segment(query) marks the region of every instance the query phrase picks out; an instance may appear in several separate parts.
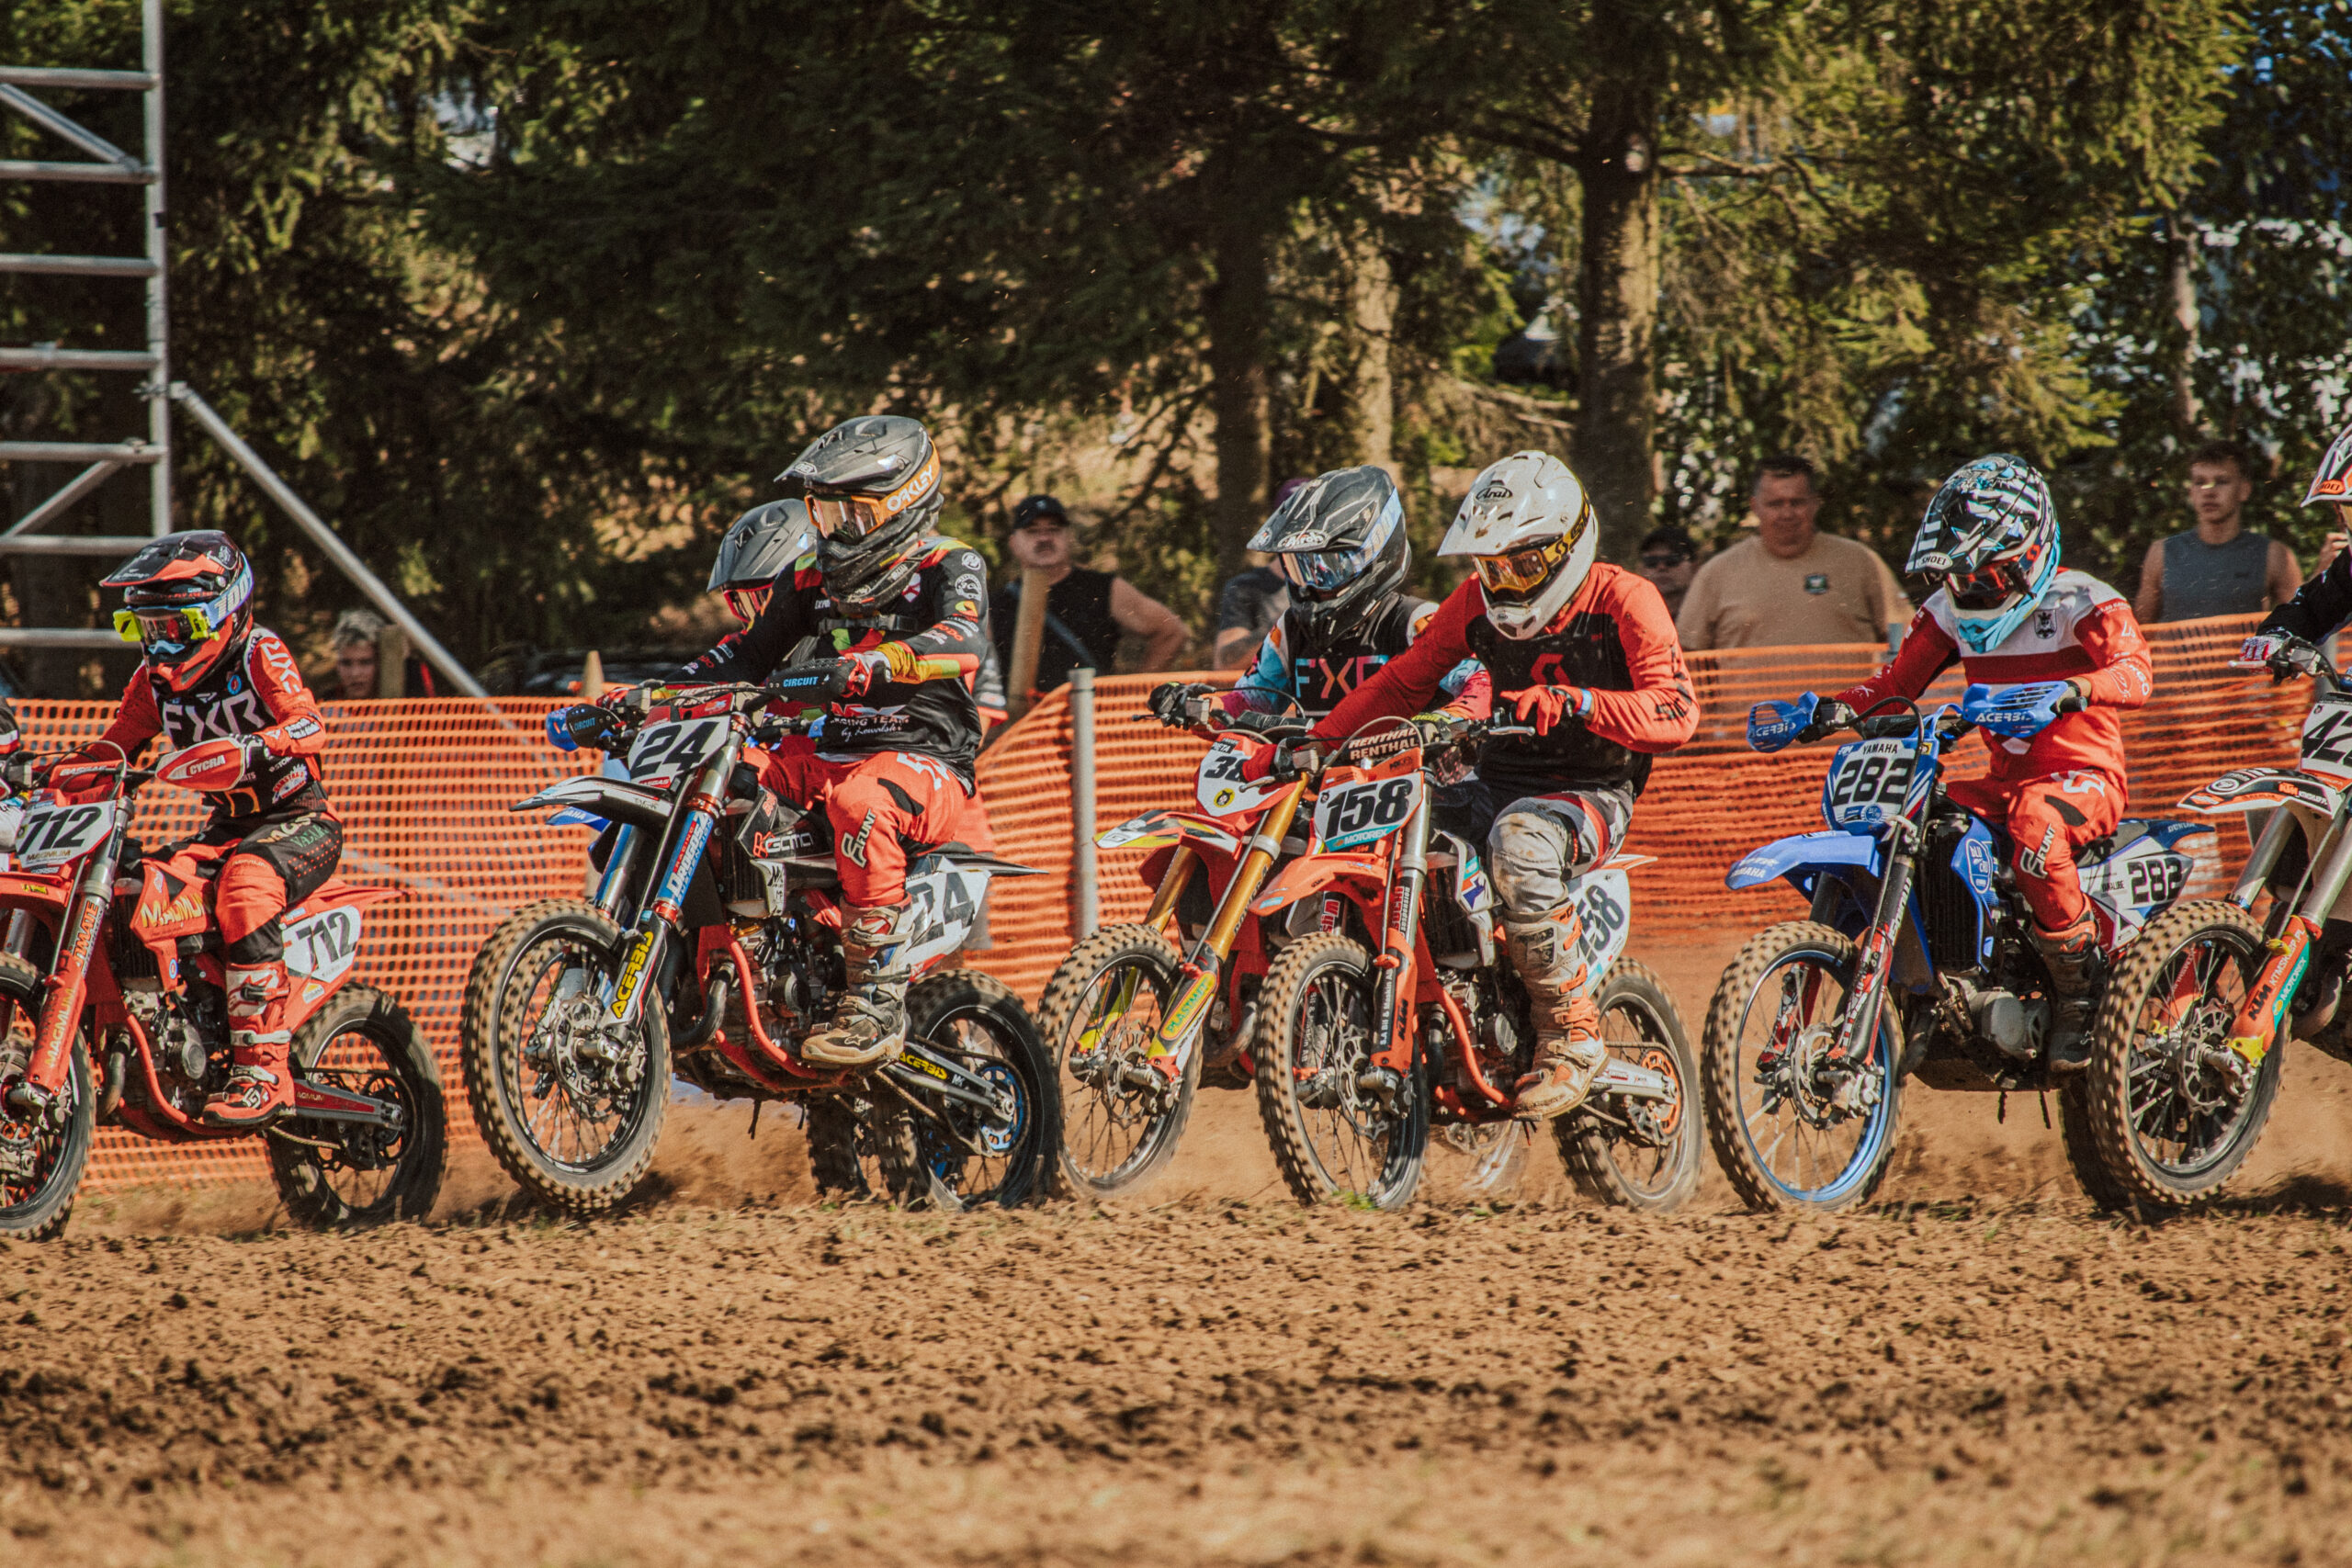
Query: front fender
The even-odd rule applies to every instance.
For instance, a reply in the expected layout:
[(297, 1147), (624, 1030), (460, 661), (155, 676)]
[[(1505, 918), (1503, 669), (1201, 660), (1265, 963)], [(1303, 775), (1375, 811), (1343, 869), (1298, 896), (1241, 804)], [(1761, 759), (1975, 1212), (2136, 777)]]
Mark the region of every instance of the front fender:
[(1388, 860), (1384, 856), (1328, 853), (1300, 858), (1283, 868), (1271, 885), (1250, 904), (1251, 912), (1262, 918), (1320, 891), (1338, 881), (1353, 879), (1372, 883), (1375, 899), (1388, 874)]
[(1748, 888), (1778, 878), (1788, 878), (1803, 891), (1810, 891), (1804, 884), (1796, 882), (1796, 874), (1831, 866), (1860, 866), (1875, 875), (1881, 872), (1883, 856), (1882, 842), (1874, 836), (1834, 829), (1821, 830), (1785, 838), (1750, 851), (1728, 871), (1724, 886), (1735, 890)]
[(2236, 770), (2222, 775), (2184, 797), (2178, 807), (2209, 817), (2298, 805), (2325, 817), (2332, 817), (2343, 798), (2341, 791), (2300, 771), (2257, 767)]
[(550, 807), (568, 807), (605, 822), (626, 822), (659, 829), (666, 826), (671, 813), (671, 804), (664, 795), (628, 780), (592, 774), (566, 778), (508, 807), (516, 812)]

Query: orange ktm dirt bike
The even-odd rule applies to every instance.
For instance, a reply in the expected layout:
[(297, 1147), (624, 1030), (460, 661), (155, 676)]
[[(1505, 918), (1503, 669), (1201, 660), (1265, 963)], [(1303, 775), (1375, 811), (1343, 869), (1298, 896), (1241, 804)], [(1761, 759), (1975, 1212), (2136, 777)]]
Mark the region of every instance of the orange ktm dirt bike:
[[(1392, 1209), (1410, 1201), (1421, 1179), (1431, 1127), (1492, 1127), (1515, 1122), (1514, 1084), (1532, 1066), (1535, 1033), (1525, 989), (1496, 949), (1494, 898), (1474, 841), (1437, 825), (1427, 768), (1449, 751), (1513, 729), (1396, 719), (1378, 721), (1349, 739), (1318, 773), (1308, 845), (1249, 907), (1269, 924), (1306, 908), (1306, 934), (1283, 946), (1263, 980), (1251, 1048), (1261, 1114), (1283, 1178), (1301, 1202), (1346, 1200)], [(1600, 1201), (1657, 1213), (1679, 1207), (1696, 1187), (1704, 1139), (1695, 1057), (1671, 998), (1655, 974), (1623, 956), (1631, 928), (1626, 871), (1647, 858), (1620, 855), (1570, 885), (1583, 919), (1579, 954), (1595, 976), (1608, 1057), (1587, 1104), (1552, 1124), (1558, 1153), (1574, 1184)], [(1274, 776), (1298, 772), (1290, 744)]]
[[(0, 1236), (45, 1239), (64, 1228), (99, 1124), (109, 1122), (157, 1142), (189, 1143), (261, 1135), (284, 1206), (297, 1221), (318, 1227), (366, 1225), (427, 1215), (442, 1184), (446, 1150), (445, 1096), (432, 1055), (404, 1010), (388, 994), (349, 980), (363, 931), (363, 910), (399, 893), (333, 880), (282, 916), (296, 1106), (257, 1134), (204, 1125), (203, 1104), (231, 1070), (222, 948), (208, 895), (222, 850), (192, 845), (166, 857), (149, 857), (129, 830), (134, 795), (151, 780), (198, 789), (238, 761), (232, 742), (209, 741), (166, 756), (152, 770), (121, 761), (54, 766), (45, 786), (11, 794), (0, 807), (0, 837), (7, 850), (0, 887), (7, 934), (0, 972)], [(38, 758), (13, 761), (11, 779), (27, 778)]]
[(1279, 863), (1306, 847), (1298, 813), (1309, 785), (1304, 778), (1247, 782), (1243, 764), (1284, 739), (1304, 736), (1311, 719), (1263, 714), (1227, 715), (1212, 694), (1191, 698), (1183, 716), (1212, 743), (1196, 770), (1196, 810), (1150, 810), (1099, 835), (1101, 847), (1147, 850), (1141, 874), (1156, 893), (1142, 921), (1105, 927), (1081, 942), (1056, 970), (1040, 998), (1039, 1029), (1058, 1068), (1064, 1117), (1059, 1169), (1074, 1192), (1100, 1197), (1132, 1189), (1156, 1175), (1174, 1155), (1203, 1079), (1246, 1087), (1254, 1074), (1246, 1049), (1270, 955), (1297, 933), (1260, 924), (1248, 907)]
[(1021, 999), (990, 976), (946, 965), (966, 942), (990, 878), (1033, 871), (957, 845), (917, 856), (908, 867), (907, 893), (921, 919), (911, 944), (907, 1041), (898, 1056), (854, 1069), (804, 1062), (797, 1052), (845, 981), (834, 843), (821, 809), (775, 797), (743, 757), (747, 746), (823, 730), (821, 714), (774, 711), (822, 700), (832, 671), (823, 663), (781, 670), (765, 683), (638, 689), (594, 736), (573, 736), (561, 711), (548, 717), (549, 739), (566, 750), (584, 743), (627, 756), (628, 777), (571, 777), (514, 805), (602, 827), (594, 897), (547, 899), (515, 912), (476, 956), (462, 1016), (463, 1064), (477, 1122), (494, 1156), (526, 1192), (571, 1213), (600, 1213), (625, 1201), (649, 1173), (676, 1077), (722, 1100), (782, 1100), (802, 1106), (820, 1191), (952, 1210), (1042, 1197), (1058, 1134), (1051, 1067)]

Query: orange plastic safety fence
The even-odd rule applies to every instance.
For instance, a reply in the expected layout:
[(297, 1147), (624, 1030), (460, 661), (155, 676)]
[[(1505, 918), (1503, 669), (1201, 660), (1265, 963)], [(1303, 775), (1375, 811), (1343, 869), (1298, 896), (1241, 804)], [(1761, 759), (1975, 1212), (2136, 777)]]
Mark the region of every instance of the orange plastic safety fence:
[[(581, 892), (588, 830), (546, 826), (546, 813), (512, 814), (508, 806), (557, 779), (593, 768), (594, 753), (558, 753), (544, 739), (545, 701), (506, 700), (493, 704), (452, 700), (328, 705), (325, 770), (330, 794), (347, 834), (339, 875), (348, 881), (399, 887), (405, 896), (368, 908), (355, 978), (388, 991), (406, 1007), (432, 1044), (442, 1069), (453, 1144), (476, 1139), (455, 1056), (463, 987), (474, 953), (494, 926), (514, 909), (537, 898)], [(257, 1139), (165, 1145), (109, 1127), (98, 1133), (88, 1178), (96, 1187), (266, 1176), (266, 1159)], [(51, 750), (96, 737), (113, 713), (112, 704), (29, 702), (17, 705), (28, 750)], [(141, 793), (133, 830), (151, 848), (198, 830), (209, 807), (204, 796), (152, 784)]]
[[(1747, 712), (1758, 700), (1839, 689), (1874, 670), (1883, 655), (1872, 646), (1782, 648), (1692, 654), (1690, 660), (1702, 715), (1692, 742), (1657, 762), (1637, 808), (1628, 849), (1658, 858), (1633, 874), (1637, 947), (1717, 937), (1801, 914), (1796, 895), (1781, 884), (1734, 894), (1722, 886), (1725, 870), (1750, 847), (1820, 826), (1817, 799), (1833, 747), (1794, 749), (1769, 758), (1749, 751), (1744, 739)], [(2125, 718), (2132, 812), (2168, 816), (2185, 793), (2233, 767), (2291, 761), (2311, 688), (2301, 682), (2273, 689), (2264, 677), (2225, 668), (2253, 620), (2232, 617), (2148, 627), (2156, 674), (2154, 702)], [(991, 951), (974, 961), (1033, 999), (1074, 942), (1068, 693), (1055, 691), (983, 755), (979, 774), (1001, 854), (1052, 874), (998, 883), (991, 888)], [(1110, 826), (1151, 807), (1190, 803), (1202, 742), (1143, 721), (1154, 675), (1097, 681), (1097, 828)], [(1100, 917), (1105, 924), (1139, 918), (1149, 903), (1137, 852), (1099, 852)], [(2199, 862), (2192, 896), (2222, 889), (2247, 852), (2244, 831), (2225, 819), (2219, 836), (2188, 840)], [(1970, 737), (1951, 759), (1958, 777), (1982, 773), (1986, 761), (1981, 738)], [(1927, 694), (1928, 703), (1957, 702), (1963, 685), (1956, 667)]]

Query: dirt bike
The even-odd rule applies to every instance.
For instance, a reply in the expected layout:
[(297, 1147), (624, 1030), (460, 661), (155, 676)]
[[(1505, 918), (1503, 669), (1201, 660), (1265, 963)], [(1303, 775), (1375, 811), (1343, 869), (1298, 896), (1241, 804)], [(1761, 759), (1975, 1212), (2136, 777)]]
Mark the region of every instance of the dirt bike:
[[(781, 671), (764, 685), (728, 683), (635, 691), (592, 742), (626, 755), (628, 777), (571, 777), (514, 805), (602, 827), (593, 897), (543, 900), (510, 916), (476, 956), (464, 1001), (462, 1064), (479, 1126), (500, 1164), (533, 1197), (572, 1214), (605, 1213), (630, 1196), (650, 1170), (676, 1077), (721, 1100), (786, 1100), (803, 1107), (812, 1164), (821, 1193), (954, 1209), (989, 1201), (1009, 1206), (1042, 1195), (1059, 1131), (1051, 1066), (1023, 1002), (1001, 983), (974, 970), (940, 968), (965, 942), (990, 878), (1035, 872), (956, 845), (918, 857), (908, 866), (907, 895), (918, 912), (905, 1046), (879, 1066), (848, 1068), (803, 1062), (796, 1051), (844, 983), (833, 840), (821, 810), (778, 800), (742, 757), (747, 745), (823, 732), (821, 713), (772, 711), (824, 698), (832, 671), (818, 664)], [(549, 717), (551, 740), (576, 744), (560, 713)]]
[[(1973, 686), (1959, 708), (1888, 698), (1851, 722), (1860, 737), (1833, 754), (1820, 800), (1826, 829), (1784, 838), (1743, 856), (1724, 879), (1736, 890), (1783, 879), (1812, 902), (1809, 919), (1773, 925), (1747, 940), (1725, 971), (1711, 1002), (1702, 1050), (1703, 1080), (1716, 1157), (1743, 1200), (1761, 1210), (1833, 1210), (1868, 1200), (1884, 1179), (1895, 1143), (1905, 1079), (1939, 1089), (2001, 1093), (2059, 1090), (2062, 1138), (2075, 1175), (2096, 1199), (2114, 1190), (2095, 1136), (2095, 1104), (2111, 1070), (2096, 1049), (2087, 1072), (2053, 1073), (2048, 1050), (2054, 987), (2029, 937), (2031, 915), (2015, 884), (2005, 835), (1949, 800), (1941, 787), (1945, 754), (1981, 721), (1996, 734), (2021, 734), (2000, 690)], [(2187, 821), (2129, 818), (2077, 853), (2078, 872), (2108, 962), (2094, 1035), (2103, 1037), (2109, 1010), (2133, 1005), (2149, 923), (2177, 901), (2193, 866), (2180, 841), (2213, 829)], [(1759, 703), (1749, 716), (1750, 747), (1775, 753), (1811, 726), (1817, 700), (1809, 694), (1795, 703)]]
[[(221, 944), (205, 885), (218, 871), (220, 852), (196, 845), (172, 857), (149, 857), (129, 830), (134, 795), (152, 780), (197, 790), (243, 766), (233, 741), (209, 741), (172, 753), (147, 770), (122, 761), (51, 765), (46, 787), (19, 789), (0, 805), (0, 909), (7, 912), (6, 953), (0, 954), (0, 1091), (22, 1088), (47, 1105), (36, 1111), (0, 1095), (0, 1236), (47, 1239), (65, 1228), (99, 1124), (110, 1122), (153, 1141), (187, 1144), (256, 1135), (203, 1123), (205, 1098), (225, 1083), (232, 1066)], [(363, 931), (363, 910), (400, 893), (332, 879), (282, 916), (295, 1107), (263, 1130), (274, 1179), (288, 1214), (311, 1227), (363, 1226), (428, 1214), (443, 1179), (447, 1140), (443, 1091), (433, 1056), (406, 1011), (388, 994), (349, 980)], [(15, 777), (25, 781), (41, 759), (16, 758)]]
[[(2352, 913), (2352, 692), (2321, 649), (2298, 638), (2256, 635), (2231, 667), (2310, 676), (2320, 688), (2302, 725), (2297, 767), (2237, 769), (2188, 794), (2180, 807), (2208, 817), (2259, 812), (2251, 854), (2227, 898), (2177, 905), (2144, 931), (2131, 964), (2139, 1007), (2104, 1019), (2096, 1047), (2107, 1070), (2092, 1103), (2092, 1130), (2115, 1181), (2117, 1206), (2175, 1207), (2218, 1190), (2250, 1153), (2275, 1100), (2283, 1066), (2282, 1032), (2342, 1059), (2352, 1060), (2352, 1010), (2342, 1009), (2341, 964)], [(2275, 896), (2266, 920), (2253, 911), (2266, 889)]]
[(1227, 716), (1213, 696), (1193, 696), (1183, 714), (1212, 742), (1196, 773), (1197, 811), (1148, 811), (1099, 835), (1101, 848), (1148, 850), (1141, 874), (1156, 893), (1142, 921), (1106, 927), (1087, 937), (1057, 969), (1040, 998), (1039, 1027), (1063, 1075), (1062, 1176), (1075, 1190), (1100, 1197), (1135, 1188), (1158, 1173), (1175, 1152), (1204, 1073), (1243, 1087), (1255, 1073), (1247, 1051), (1270, 954), (1288, 933), (1262, 928), (1248, 908), (1281, 858), (1306, 847), (1293, 829), (1307, 781), (1245, 780), (1245, 763), (1285, 737), (1303, 736), (1310, 720), (1262, 714)]
[[(1437, 826), (1428, 768), (1493, 735), (1526, 730), (1426, 720), (1378, 720), (1320, 762), (1291, 742), (1280, 742), (1273, 777), (1313, 775), (1315, 803), (1309, 844), (1249, 907), (1262, 922), (1282, 919), (1292, 935), (1264, 977), (1252, 1047), (1261, 1116), (1285, 1181), (1303, 1203), (1341, 1199), (1387, 1209), (1408, 1203), (1421, 1180), (1431, 1127), (1515, 1128), (1514, 1083), (1532, 1067), (1535, 1034), (1526, 992), (1507, 962), (1498, 961), (1493, 895), (1474, 841)], [(1679, 1207), (1696, 1187), (1702, 1146), (1695, 1061), (1669, 993), (1651, 971), (1622, 956), (1631, 930), (1627, 871), (1649, 858), (1621, 854), (1570, 885), (1583, 920), (1578, 954), (1594, 976), (1608, 1056), (1587, 1104), (1552, 1124), (1559, 1157), (1577, 1188), (1601, 1201), (1657, 1213)]]

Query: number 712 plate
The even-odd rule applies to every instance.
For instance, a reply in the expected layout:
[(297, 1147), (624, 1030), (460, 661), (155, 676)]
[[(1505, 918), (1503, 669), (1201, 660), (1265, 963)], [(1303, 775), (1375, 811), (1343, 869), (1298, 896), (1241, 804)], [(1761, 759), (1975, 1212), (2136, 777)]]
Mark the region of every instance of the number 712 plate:
[(27, 807), (17, 834), (12, 861), (17, 868), (33, 870), (54, 867), (74, 861), (96, 847), (112, 825), (119, 803), (113, 801), (74, 805), (51, 801), (36, 801)]

